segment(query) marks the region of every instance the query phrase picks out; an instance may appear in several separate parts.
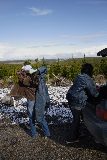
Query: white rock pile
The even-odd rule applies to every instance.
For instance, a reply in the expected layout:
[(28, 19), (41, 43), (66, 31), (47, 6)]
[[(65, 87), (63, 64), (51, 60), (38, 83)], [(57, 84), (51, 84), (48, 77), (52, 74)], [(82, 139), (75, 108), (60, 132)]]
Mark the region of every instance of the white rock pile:
[[(66, 93), (69, 87), (55, 87), (49, 86), (48, 91), (49, 89), (50, 101), (50, 106), (47, 108), (46, 109), (45, 113), (47, 120), (49, 124), (56, 124), (67, 123), (71, 122), (73, 117), (71, 112), (68, 106), (66, 99)], [(6, 117), (8, 117), (11, 121), (12, 124), (28, 123), (29, 117), (28, 119), (26, 104), (27, 101), (26, 98), (23, 98), (19, 100), (15, 100), (13, 96), (10, 101), (9, 97), (6, 95), (10, 93), (10, 90), (7, 88), (3, 88), (5, 89), (0, 89), (0, 120), (1, 120)], [(7, 96), (8, 101), (6, 100), (5, 102), (6, 97)]]

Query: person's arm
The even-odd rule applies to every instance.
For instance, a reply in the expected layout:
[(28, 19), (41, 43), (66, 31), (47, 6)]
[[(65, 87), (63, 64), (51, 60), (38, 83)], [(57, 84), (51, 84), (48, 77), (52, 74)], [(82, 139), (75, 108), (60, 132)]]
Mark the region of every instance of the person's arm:
[(98, 89), (97, 91), (96, 85), (92, 78), (91, 78), (87, 80), (86, 91), (90, 93), (88, 94), (90, 94), (94, 97), (97, 97), (99, 94)]

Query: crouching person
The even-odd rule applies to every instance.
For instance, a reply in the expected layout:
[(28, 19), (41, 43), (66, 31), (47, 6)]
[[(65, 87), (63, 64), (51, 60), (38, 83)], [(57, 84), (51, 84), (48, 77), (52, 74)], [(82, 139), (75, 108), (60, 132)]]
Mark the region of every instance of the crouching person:
[(70, 143), (69, 142), (71, 143), (77, 141), (79, 136), (79, 130), (80, 122), (82, 114), (82, 111), (86, 106), (88, 102), (87, 103), (88, 98), (87, 93), (94, 97), (97, 97), (99, 93), (98, 92), (96, 88), (96, 86), (92, 78), (93, 72), (93, 66), (91, 64), (87, 63), (86, 63), (84, 64), (83, 64), (81, 69), (81, 73), (78, 75), (77, 76), (74, 81), (73, 84), (68, 91), (66, 97), (68, 101), (68, 103), (73, 115), (73, 120), (72, 125), (71, 136), (69, 140), (66, 142)]

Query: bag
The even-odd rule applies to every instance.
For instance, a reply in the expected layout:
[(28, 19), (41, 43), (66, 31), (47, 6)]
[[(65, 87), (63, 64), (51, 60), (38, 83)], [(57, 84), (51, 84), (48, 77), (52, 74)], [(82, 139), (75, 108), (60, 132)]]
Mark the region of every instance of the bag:
[(107, 100), (103, 100), (100, 102), (101, 103), (97, 105), (96, 108), (96, 116), (100, 118), (102, 120), (107, 121)]

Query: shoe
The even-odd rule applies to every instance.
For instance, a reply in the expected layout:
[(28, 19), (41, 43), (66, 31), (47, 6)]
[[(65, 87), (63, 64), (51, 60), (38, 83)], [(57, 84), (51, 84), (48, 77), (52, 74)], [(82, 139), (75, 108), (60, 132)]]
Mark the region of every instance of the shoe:
[(96, 140), (94, 140), (96, 144), (100, 144), (100, 142), (99, 141), (95, 139)]
[(68, 144), (75, 143), (79, 142), (79, 139), (72, 139), (65, 142)]
[(33, 138), (35, 138), (39, 137), (39, 134), (31, 134), (32, 139)]
[(51, 137), (52, 136), (45, 136), (44, 139), (47, 139)]

